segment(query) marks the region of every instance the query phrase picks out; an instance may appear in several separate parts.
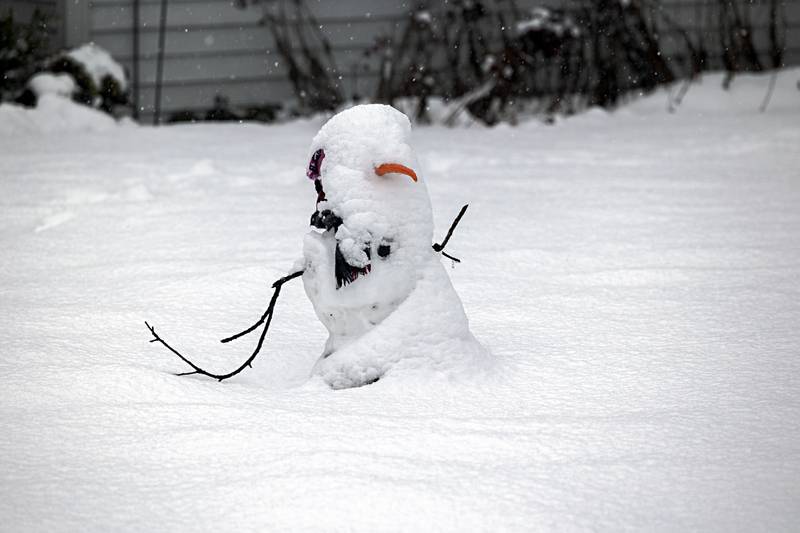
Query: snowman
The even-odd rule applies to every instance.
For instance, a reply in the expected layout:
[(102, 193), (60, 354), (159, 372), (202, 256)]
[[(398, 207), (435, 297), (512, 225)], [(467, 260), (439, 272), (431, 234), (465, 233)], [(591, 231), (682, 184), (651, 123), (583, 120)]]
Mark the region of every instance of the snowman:
[[(312, 371), (334, 389), (356, 387), (406, 375), (438, 375), (451, 378), (481, 367), (488, 359), (487, 352), (471, 334), (465, 312), (439, 257), (449, 237), (434, 249), (431, 244), (433, 228), (431, 205), (424, 179), (413, 170), (418, 167), (409, 143), (410, 124), (406, 116), (387, 105), (359, 105), (331, 117), (312, 141), (307, 176), (314, 182), (317, 206), (311, 218), (312, 231), (304, 238), (303, 256), (290, 274), (276, 281), (268, 308), (261, 318), (247, 329), (221, 341), (226, 344), (262, 328), (258, 343), (249, 358), (234, 371), (218, 374), (198, 366), (160, 337), (149, 323), (144, 322), (154, 338), (193, 369), (177, 375), (199, 374), (223, 381), (250, 367), (263, 345), (284, 283), (301, 276), (306, 293), (329, 335), (323, 351)], [(450, 230), (458, 223), (466, 205)]]
[(304, 238), (302, 264), (304, 289), (329, 336), (322, 354), (311, 372), (335, 388), (362, 386), (390, 376), (433, 370), (448, 373), (457, 368), (467, 368), (486, 357), (486, 352), (471, 334), (465, 312), (436, 251), (432, 250), (433, 222), (429, 196), (409, 142), (411, 127), (406, 116), (388, 105), (358, 105), (336, 115), (326, 123), (312, 141), (307, 176), (313, 181), (317, 195), (316, 209), (311, 218), (312, 231)]

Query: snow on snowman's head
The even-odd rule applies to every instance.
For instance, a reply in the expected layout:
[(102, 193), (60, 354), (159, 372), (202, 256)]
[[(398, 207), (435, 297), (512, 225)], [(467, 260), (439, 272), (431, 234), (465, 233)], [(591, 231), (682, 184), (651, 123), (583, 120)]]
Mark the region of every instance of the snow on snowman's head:
[(312, 226), (335, 233), (337, 261), (346, 263), (343, 274), (337, 271), (340, 286), (349, 284), (361, 275), (368, 274), (377, 256), (406, 269), (412, 269), (431, 255), (432, 217), (429, 196), (409, 142), (411, 128), (408, 117), (388, 105), (372, 104), (352, 107), (332, 117), (313, 139), (309, 155), (308, 177), (314, 180), (317, 193), (317, 209), (312, 218)]

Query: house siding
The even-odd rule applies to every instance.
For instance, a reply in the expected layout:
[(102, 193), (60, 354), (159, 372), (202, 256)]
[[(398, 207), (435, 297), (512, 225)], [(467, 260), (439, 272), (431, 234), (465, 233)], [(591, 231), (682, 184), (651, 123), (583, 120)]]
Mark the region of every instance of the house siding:
[[(216, 95), (226, 96), (231, 103), (243, 105), (287, 101), (293, 97), (290, 83), (267, 28), (259, 24), (263, 12), (258, 6), (245, 9), (238, 8), (233, 0), (170, 0), (167, 26), (162, 109), (167, 113), (181, 109), (196, 110), (209, 109)], [(372, 94), (377, 65), (363, 60), (364, 51), (381, 34), (396, 35), (403, 26), (411, 3), (393, 0), (351, 1), (312, 0), (308, 3), (332, 46), (334, 57), (342, 76), (342, 88), (348, 94)], [(91, 4), (91, 39), (111, 52), (130, 70), (133, 61), (132, 0), (94, 0)], [(153, 110), (160, 6), (160, 0), (140, 0), (139, 98), (141, 114), (146, 121)], [(788, 2), (784, 5), (788, 19), (786, 64), (800, 64), (800, 2)], [(697, 3), (710, 0), (667, 0), (664, 4), (671, 17), (690, 31), (697, 31), (705, 21), (697, 20)], [(754, 20), (757, 48), (767, 53), (766, 18)], [(665, 54), (673, 54), (679, 44), (674, 35), (662, 38)], [(558, 5), (558, 1), (517, 0), (517, 5), (524, 9), (544, 3)]]
[[(261, 7), (237, 8), (235, 0), (169, 0), (162, 98), (162, 108), (166, 114), (179, 110), (200, 110), (210, 108), (216, 95), (223, 95), (236, 105), (260, 104), (290, 100), (293, 96), (286, 72), (267, 28), (259, 24), (262, 14)], [(342, 88), (348, 94), (372, 94), (377, 73), (375, 64), (363, 61), (364, 50), (381, 34), (396, 34), (403, 26), (411, 3), (388, 0), (354, 1), (311, 0), (307, 2), (332, 46), (335, 60), (342, 75)], [(107, 49), (131, 72), (135, 55), (133, 41), (133, 0), (27, 0), (23, 1), (0, 1), (0, 6), (9, 5), (24, 16), (37, 5), (62, 16), (64, 30), (60, 33), (63, 44), (73, 46), (90, 40)], [(139, 105), (142, 118), (148, 121), (153, 111), (158, 43), (158, 30), (161, 0), (139, 0)], [(698, 20), (698, 4), (711, 4), (712, 0), (663, 0), (664, 8), (674, 20), (694, 34), (707, 20)], [(788, 17), (785, 63), (790, 65), (800, 64), (800, 1), (786, 1), (783, 6)], [(767, 39), (765, 9), (754, 19), (755, 43), (766, 59)], [(662, 35), (663, 50), (668, 56), (676, 53), (678, 42), (674, 35)], [(542, 4), (555, 5), (563, 3), (556, 0), (517, 0), (517, 5), (523, 9)], [(737, 0), (757, 6), (766, 4), (766, 0)], [(712, 41), (709, 51), (712, 57), (719, 54)], [(438, 2), (430, 2), (433, 10)]]

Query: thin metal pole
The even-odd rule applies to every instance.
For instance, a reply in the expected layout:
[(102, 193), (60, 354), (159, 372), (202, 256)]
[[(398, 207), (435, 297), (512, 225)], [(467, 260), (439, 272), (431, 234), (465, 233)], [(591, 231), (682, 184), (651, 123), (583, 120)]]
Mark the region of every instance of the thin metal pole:
[(140, 46), (139, 42), (140, 34), (140, 9), (139, 0), (133, 0), (133, 26), (132, 30), (133, 44), (132, 87), (133, 111), (133, 117), (138, 120), (140, 109), (140, 100), (139, 87), (140, 83), (139, 70), (139, 54)]
[(167, 7), (168, 0), (161, 0), (161, 7), (159, 27), (159, 37), (155, 93), (154, 125), (161, 123), (161, 98), (163, 79), (163, 73), (165, 46)]

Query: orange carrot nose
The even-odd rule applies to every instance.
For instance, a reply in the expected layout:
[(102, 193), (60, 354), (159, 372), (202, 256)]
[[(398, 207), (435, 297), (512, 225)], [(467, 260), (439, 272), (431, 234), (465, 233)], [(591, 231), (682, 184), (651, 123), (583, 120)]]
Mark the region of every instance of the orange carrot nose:
[(418, 178), (415, 172), (410, 168), (400, 164), (396, 163), (385, 163), (375, 168), (375, 172), (378, 176), (382, 176), (386, 174), (393, 173), (405, 174), (411, 178), (415, 182), (417, 182)]

